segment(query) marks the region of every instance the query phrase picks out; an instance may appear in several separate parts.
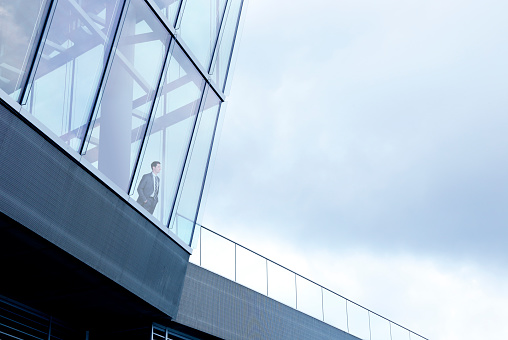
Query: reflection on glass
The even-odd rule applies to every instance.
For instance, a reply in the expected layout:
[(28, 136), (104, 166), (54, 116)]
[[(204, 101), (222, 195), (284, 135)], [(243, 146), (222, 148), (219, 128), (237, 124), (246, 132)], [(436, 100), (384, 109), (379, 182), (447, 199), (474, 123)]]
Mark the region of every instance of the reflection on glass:
[(322, 297), (321, 287), (297, 275), (296, 285), (297, 289), (297, 309), (320, 320), (323, 320)]
[[(94, 123), (92, 132), (86, 152), (86, 159), (96, 167), (122, 189), (127, 191), (132, 173), (146, 129), (167, 48), (169, 41), (169, 34), (142, 0), (132, 0), (128, 10), (100, 106), (100, 110)], [(151, 159), (150, 163), (156, 160), (161, 161), (160, 159)], [(167, 165), (162, 161), (162, 166)]]
[[(189, 153), (187, 166), (180, 192), (176, 209), (177, 218), (172, 220), (171, 228), (183, 240), (188, 243), (191, 241), (192, 233), (196, 219), (205, 178), (218, 115), (220, 101), (216, 94), (207, 87), (206, 98), (203, 105), (196, 125), (194, 142)], [(178, 223), (178, 229), (177, 227), (174, 223)]]
[(349, 333), (359, 338), (364, 339), (369, 339), (370, 337), (369, 318), (369, 314), (367, 310), (353, 303), (349, 302), (347, 304), (348, 317)]
[(237, 247), (236, 253), (237, 269), (236, 282), (262, 294), (267, 295), (267, 277), (266, 260), (263, 258), (241, 247)]
[(182, 1), (183, 0), (154, 0), (154, 2), (163, 16), (167, 18), (170, 24), (174, 26)]
[(325, 289), (323, 292), (323, 303), (324, 321), (329, 324), (339, 329), (346, 331), (348, 330), (346, 308), (346, 300), (343, 298)]
[(221, 90), (224, 90), (226, 79), (228, 72), (233, 49), (237, 32), (238, 22), (239, 22), (243, 0), (230, 0), (231, 3), (227, 12), (226, 20), (218, 49), (213, 72), (214, 80)]
[(296, 308), (296, 295), (295, 278), (295, 274), (285, 269), (278, 265), (268, 261), (268, 296), (291, 307)]
[[(161, 162), (164, 170), (160, 173), (161, 185), (159, 196), (159, 202), (155, 209), (153, 215), (167, 226), (169, 222), (169, 216), (173, 208), (193, 130), (195, 125), (198, 109), (204, 86), (204, 80), (180, 48), (176, 44), (172, 51), (162, 89), (158, 96), (156, 112), (149, 131), (148, 142), (140, 162), (139, 172), (144, 173), (150, 169), (150, 164), (156, 160)], [(184, 218), (178, 218), (178, 230), (173, 230), (176, 234), (186, 232), (185, 226), (189, 222)], [(133, 198), (138, 199), (137, 189), (140, 181), (134, 181)], [(190, 241), (189, 235), (186, 241)]]
[(370, 313), (370, 322), (371, 336), (371, 340), (391, 340), (390, 335), (390, 325), (388, 320), (381, 318), (381, 317), (374, 314)]
[(46, 0), (0, 0), (0, 88), (8, 94), (15, 100), (19, 99), (20, 90), (22, 83), (26, 78), (28, 72), (27, 67), (30, 63), (34, 52), (32, 49), (40, 31), (40, 22), (46, 14)]
[(117, 22), (119, 11), (119, 1), (93, 0), (84, 0), (77, 2), (73, 0), (62, 0), (58, 3), (43, 50), (42, 55), (28, 99), (26, 109), (75, 150), (80, 148), (91, 110), (91, 105), (96, 95), (99, 80), (105, 66), (105, 53), (110, 42), (113, 29)]
[(225, 0), (187, 0), (184, 11), (179, 31), (183, 40), (204, 68), (208, 68), (213, 51), (216, 42), (219, 29), (224, 10)]
[(201, 242), (202, 242), (200, 246), (201, 252), (202, 267), (207, 269), (231, 280), (234, 280), (235, 272), (235, 244), (221, 237), (206, 230), (202, 229)]

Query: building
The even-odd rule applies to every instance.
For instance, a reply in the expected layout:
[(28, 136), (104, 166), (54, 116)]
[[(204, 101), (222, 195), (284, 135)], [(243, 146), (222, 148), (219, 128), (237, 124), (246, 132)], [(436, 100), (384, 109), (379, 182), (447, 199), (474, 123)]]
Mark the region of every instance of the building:
[(0, 298), (0, 339), (356, 339), (349, 334), (189, 262), (210, 158), (221, 119), (221, 106), (225, 99), (238, 28), (243, 17), (244, 0), (20, 0), (0, 2), (0, 253), (1, 265)]

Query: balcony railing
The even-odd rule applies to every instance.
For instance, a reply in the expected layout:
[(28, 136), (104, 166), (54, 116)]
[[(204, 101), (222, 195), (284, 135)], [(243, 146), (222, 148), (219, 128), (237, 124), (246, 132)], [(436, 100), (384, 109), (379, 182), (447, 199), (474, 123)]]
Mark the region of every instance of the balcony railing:
[(364, 340), (417, 340), (428, 339), (358, 304), (295, 272), (203, 226), (196, 225), (194, 244), (196, 248), (190, 259), (191, 262), (256, 291), (344, 331)]

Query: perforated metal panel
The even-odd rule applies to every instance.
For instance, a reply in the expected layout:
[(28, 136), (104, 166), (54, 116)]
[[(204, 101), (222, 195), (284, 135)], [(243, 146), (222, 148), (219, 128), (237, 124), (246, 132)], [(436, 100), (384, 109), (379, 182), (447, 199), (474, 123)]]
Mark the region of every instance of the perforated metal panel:
[(358, 338), (292, 308), (267, 297), (243, 286), (193, 264), (189, 264), (177, 318), (175, 322), (188, 326), (224, 339), (233, 340), (248, 340), (283, 339), (320, 340), (326, 339), (335, 340), (357, 340)]
[(150, 304), (170, 317), (176, 316), (189, 254), (165, 233), (154, 225), (85, 169), (6, 107), (0, 105), (0, 212), (32, 231)]

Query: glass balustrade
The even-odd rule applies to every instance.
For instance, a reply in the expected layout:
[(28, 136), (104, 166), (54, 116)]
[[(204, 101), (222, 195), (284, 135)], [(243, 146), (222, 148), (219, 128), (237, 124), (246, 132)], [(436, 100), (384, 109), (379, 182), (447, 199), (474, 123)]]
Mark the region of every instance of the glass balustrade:
[(312, 281), (281, 265), (218, 234), (207, 228), (198, 225), (195, 249), (190, 258), (190, 262), (203, 267), (255, 291), (300, 311), (306, 314), (364, 340), (429, 340), (409, 330)]

